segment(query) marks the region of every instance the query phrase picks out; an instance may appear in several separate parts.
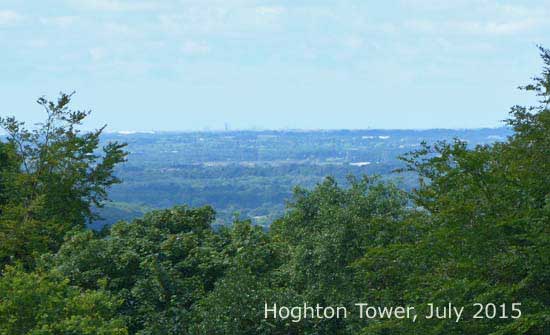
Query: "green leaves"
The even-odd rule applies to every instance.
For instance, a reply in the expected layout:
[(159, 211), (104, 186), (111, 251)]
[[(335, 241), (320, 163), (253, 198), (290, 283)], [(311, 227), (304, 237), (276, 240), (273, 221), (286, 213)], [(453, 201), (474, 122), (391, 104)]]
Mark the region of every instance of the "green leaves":
[(148, 213), (144, 218), (131, 223), (119, 222), (112, 227), (110, 235), (106, 238), (101, 238), (88, 231), (75, 234), (69, 237), (57, 254), (51, 259), (50, 266), (71, 280), (72, 284), (91, 289), (106, 289), (124, 302), (118, 310), (118, 314), (126, 316), (130, 333), (150, 334), (181, 334), (191, 321), (192, 307), (212, 289), (216, 280), (223, 274), (228, 264), (224, 260), (222, 239), (213, 233), (210, 227), (214, 218), (214, 211), (209, 207), (190, 209), (183, 206), (170, 209)]
[[(442, 142), (432, 146), (424, 145), (422, 149), (403, 157), (409, 171), (414, 171), (423, 181), (415, 192), (415, 202), (430, 214), (426, 217), (430, 230), (421, 235), (415, 244), (401, 247), (400, 253), (407, 249), (416, 254), (418, 267), (424, 271), (410, 271), (405, 279), (410, 292), (420, 301), (435, 301), (443, 299), (450, 301), (497, 303), (521, 302), (524, 318), (520, 320), (467, 320), (453, 327), (461, 333), (500, 333), (535, 334), (546, 326), (549, 307), (548, 284), (539, 278), (549, 278), (550, 238), (548, 215), (545, 206), (550, 189), (550, 112), (547, 108), (548, 86), (548, 51), (541, 49), (546, 66), (541, 77), (535, 78), (535, 84), (524, 87), (529, 91), (535, 91), (544, 98), (538, 107), (513, 107), (511, 111), (512, 118), (507, 122), (516, 132), (506, 142), (472, 148), (459, 141), (451, 143)], [(425, 330), (426, 334), (439, 334), (445, 322), (441, 321)], [(401, 329), (417, 330), (416, 325), (405, 326)], [(419, 286), (422, 281), (427, 289)]]
[(123, 319), (115, 313), (121, 302), (105, 291), (86, 291), (69, 285), (68, 281), (55, 272), (39, 272), (27, 273), (18, 268), (7, 266), (0, 278), (0, 334), (5, 335), (52, 334), (123, 335), (127, 334)]
[[(12, 117), (0, 118), (0, 125), (8, 134), (8, 143), (0, 143), (0, 157), (7, 159), (0, 164), (0, 243), (0, 250), (1, 264), (19, 259), (31, 266), (33, 254), (56, 250), (63, 240), (63, 235), (72, 229), (83, 229), (86, 221), (95, 217), (91, 210), (92, 206), (100, 206), (107, 198), (107, 188), (121, 181), (114, 176), (114, 167), (125, 160), (126, 154), (124, 150), (125, 144), (108, 143), (103, 149), (101, 154), (98, 150), (100, 137), (104, 128), (92, 132), (82, 133), (78, 128), (90, 112), (70, 110), (68, 106), (73, 94), (61, 94), (56, 102), (49, 101), (42, 97), (37, 102), (43, 107), (46, 114), (46, 120), (33, 130), (28, 130), (23, 123)], [(34, 243), (44, 239), (43, 243)]]

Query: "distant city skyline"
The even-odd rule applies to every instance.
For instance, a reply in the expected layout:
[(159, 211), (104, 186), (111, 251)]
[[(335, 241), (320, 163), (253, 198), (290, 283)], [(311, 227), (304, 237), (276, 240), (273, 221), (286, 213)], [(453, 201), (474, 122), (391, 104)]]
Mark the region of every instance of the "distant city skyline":
[(516, 89), (540, 72), (541, 64), (536, 45), (550, 46), (550, 0), (518, 1), (472, 0), (401, 0), (388, 2), (356, 0), (328, 1), (288, 0), (64, 0), (32, 2), (5, 0), (0, 5), (0, 96), (2, 100), (0, 116), (13, 115), (29, 124), (42, 121), (44, 111), (34, 102), (40, 95), (55, 100), (59, 91), (75, 92), (72, 108), (93, 110), (85, 128), (96, 128), (108, 123), (108, 131), (169, 131), (265, 129), (414, 129), (444, 128), (449, 129), (500, 127), (512, 105), (535, 103), (535, 98)]
[(367, 133), (372, 132), (411, 131), (415, 131), (446, 130), (450, 131), (494, 129), (493, 130), (509, 129), (509, 127), (503, 124), (494, 127), (446, 128), (364, 128), (258, 128), (249, 128), (227, 129), (206, 127), (202, 129), (161, 130), (150, 129), (148, 130), (115, 130), (105, 129), (104, 133), (111, 134), (128, 135), (151, 134), (186, 133), (227, 133), (250, 132), (256, 132), (260, 133), (265, 132), (297, 133), (318, 132), (358, 131)]

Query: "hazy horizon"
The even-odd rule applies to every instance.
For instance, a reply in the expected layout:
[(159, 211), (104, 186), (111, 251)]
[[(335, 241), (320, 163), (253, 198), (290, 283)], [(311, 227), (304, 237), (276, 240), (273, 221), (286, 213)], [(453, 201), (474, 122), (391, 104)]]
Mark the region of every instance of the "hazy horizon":
[[(107, 125), (104, 131), (105, 134), (132, 135), (137, 134), (151, 134), (182, 133), (203, 133), (258, 132), (327, 132), (350, 131), (363, 131), (367, 132), (388, 131), (434, 131), (438, 130), (447, 131), (452, 131), (489, 130), (493, 129), (497, 130), (510, 128), (503, 123), (500, 126), (489, 127), (453, 128), (445, 128), (441, 127), (433, 128), (308, 128), (246, 128), (232, 129), (214, 128), (192, 129), (176, 129), (172, 130), (152, 129), (112, 129)], [(82, 127), (81, 130), (86, 131), (92, 131), (99, 128)], [(32, 129), (35, 124), (26, 122), (24, 123), (27, 127)], [(5, 131), (0, 128), (0, 135), (6, 135)]]
[(506, 124), (501, 124), (503, 125), (492, 127), (452, 128), (382, 128), (254, 128), (224, 129), (218, 128), (196, 129), (163, 130), (161, 129), (133, 129), (111, 130), (107, 127), (104, 132), (110, 134), (132, 135), (133, 134), (173, 133), (218, 132), (298, 132), (326, 132), (349, 131), (412, 131), (448, 130), (458, 131), (465, 130), (503, 129), (509, 128)]

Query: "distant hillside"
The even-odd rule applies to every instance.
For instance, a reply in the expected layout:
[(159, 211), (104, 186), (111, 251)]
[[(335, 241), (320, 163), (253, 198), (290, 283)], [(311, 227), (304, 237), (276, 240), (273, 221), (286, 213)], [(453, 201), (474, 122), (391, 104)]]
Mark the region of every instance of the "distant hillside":
[(250, 218), (254, 223), (266, 225), (283, 213), (285, 200), (289, 198), (294, 186), (312, 187), (326, 176), (333, 176), (342, 183), (347, 175), (379, 174), (387, 178), (398, 178), (402, 187), (409, 188), (415, 184), (412, 176), (392, 174), (393, 170), (401, 166), (398, 156), (406, 152), (416, 149), (422, 141), (432, 143), (438, 140), (449, 140), (456, 138), (467, 141), (471, 145), (486, 144), (504, 140), (512, 133), (506, 128), (454, 130), (442, 129), (418, 130), (357, 130), (305, 131), (238, 131), (216, 132), (127, 132), (106, 134), (103, 141), (120, 140), (128, 143), (129, 159), (116, 173), (125, 181), (110, 191), (113, 202), (100, 211), (102, 216), (110, 219), (94, 223), (95, 228), (124, 219), (140, 216), (150, 208), (166, 208), (180, 203), (195, 206), (210, 204), (218, 211), (217, 224), (230, 224), (237, 213), (241, 218)]

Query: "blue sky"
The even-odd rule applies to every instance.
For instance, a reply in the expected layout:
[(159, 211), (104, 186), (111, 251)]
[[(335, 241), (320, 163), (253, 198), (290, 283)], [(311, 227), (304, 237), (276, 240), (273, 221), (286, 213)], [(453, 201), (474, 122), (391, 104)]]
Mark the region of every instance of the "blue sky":
[(530, 102), (530, 98), (515, 89), (541, 70), (536, 44), (550, 46), (550, 1), (430, 0), (369, 1), (365, 0), (76, 0), (41, 1), (1, 0), (0, 5), (0, 96), (2, 100), (0, 115), (13, 115), (30, 123), (40, 121), (43, 112), (34, 102), (38, 96), (56, 97), (58, 91), (76, 91), (74, 107), (94, 110), (88, 127), (96, 127), (107, 122), (110, 130), (187, 130), (222, 129), (227, 122), (232, 129), (331, 128), (452, 128), (498, 126), (511, 105)]

